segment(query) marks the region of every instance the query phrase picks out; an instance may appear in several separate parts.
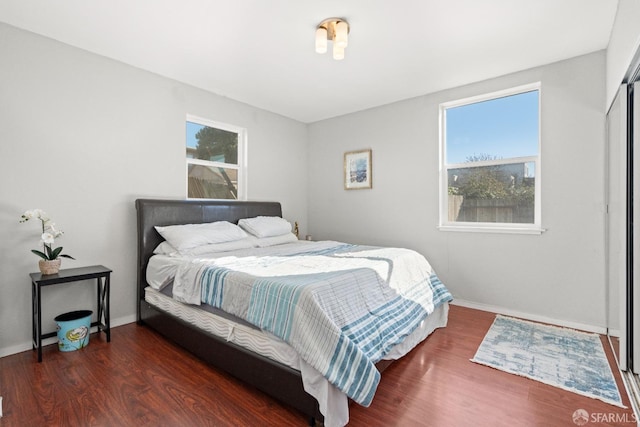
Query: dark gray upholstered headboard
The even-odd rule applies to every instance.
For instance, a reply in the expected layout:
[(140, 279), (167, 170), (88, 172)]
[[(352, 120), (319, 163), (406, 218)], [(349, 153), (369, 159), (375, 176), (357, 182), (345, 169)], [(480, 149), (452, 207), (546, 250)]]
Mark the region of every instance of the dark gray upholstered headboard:
[(146, 278), (146, 269), (149, 259), (152, 255), (155, 247), (164, 240), (153, 227), (157, 225), (163, 226), (177, 224), (201, 223), (219, 221), (228, 221), (236, 224), (239, 219), (260, 216), (282, 216), (281, 205), (277, 202), (261, 202), (226, 200), (171, 200), (149, 199), (136, 199), (138, 239), (138, 304), (144, 297), (144, 289), (147, 285)]

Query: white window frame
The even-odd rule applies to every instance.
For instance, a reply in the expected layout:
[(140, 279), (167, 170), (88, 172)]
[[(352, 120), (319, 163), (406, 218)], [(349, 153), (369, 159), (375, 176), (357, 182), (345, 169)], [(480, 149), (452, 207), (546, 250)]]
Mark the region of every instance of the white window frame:
[(209, 127), (215, 128), (238, 134), (238, 161), (237, 165), (228, 163), (211, 161), (186, 157), (186, 140), (185, 143), (185, 156), (186, 160), (185, 169), (185, 195), (188, 200), (205, 200), (200, 198), (192, 198), (188, 196), (188, 168), (190, 164), (224, 168), (238, 170), (238, 175), (237, 200), (247, 200), (247, 130), (241, 127), (214, 121), (204, 118), (192, 115), (187, 115), (185, 123), (190, 122)]
[[(439, 106), (440, 141), (439, 172), (439, 211), (440, 215), (438, 228), (442, 231), (507, 233), (522, 234), (540, 234), (545, 231), (542, 227), (541, 216), (542, 211), (541, 202), (542, 163), (541, 158), (541, 121), (542, 89), (541, 82), (537, 82), (494, 92), (443, 103)], [(446, 164), (446, 113), (447, 109), (519, 94), (538, 90), (538, 155), (525, 157), (465, 163)], [(534, 223), (497, 223), (448, 221), (448, 169), (490, 166), (524, 162), (535, 162), (535, 174)]]

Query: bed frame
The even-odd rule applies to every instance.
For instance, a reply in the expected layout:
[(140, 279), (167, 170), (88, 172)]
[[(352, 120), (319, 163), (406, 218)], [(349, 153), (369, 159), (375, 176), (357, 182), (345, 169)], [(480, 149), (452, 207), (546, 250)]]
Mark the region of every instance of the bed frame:
[(175, 224), (202, 223), (222, 220), (237, 223), (239, 219), (260, 216), (282, 216), (281, 206), (278, 202), (211, 201), (139, 199), (136, 201), (138, 238), (138, 251), (137, 322), (153, 329), (188, 350), (208, 363), (255, 387), (273, 397), (299, 410), (309, 418), (311, 425), (315, 425), (315, 420), (323, 420), (316, 399), (304, 391), (299, 371), (249, 351), (239, 346), (201, 330), (147, 303), (144, 299), (144, 289), (148, 286), (146, 280), (146, 267), (155, 247), (164, 240), (153, 227)]

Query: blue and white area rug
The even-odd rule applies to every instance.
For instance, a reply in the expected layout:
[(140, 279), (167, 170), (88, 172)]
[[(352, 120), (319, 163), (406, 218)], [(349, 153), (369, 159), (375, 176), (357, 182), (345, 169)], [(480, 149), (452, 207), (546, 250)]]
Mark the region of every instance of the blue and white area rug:
[(474, 358), (470, 361), (510, 373), (536, 380), (546, 384), (593, 398), (624, 408), (615, 380), (598, 335), (497, 315), (496, 319), (483, 340)]

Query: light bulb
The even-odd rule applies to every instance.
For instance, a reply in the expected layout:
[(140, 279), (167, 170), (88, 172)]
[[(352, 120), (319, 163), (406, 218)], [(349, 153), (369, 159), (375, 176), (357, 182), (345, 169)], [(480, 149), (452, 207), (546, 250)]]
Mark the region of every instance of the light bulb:
[(342, 48), (346, 48), (348, 44), (348, 24), (343, 21), (338, 21), (335, 26), (335, 34), (334, 43)]
[(334, 43), (333, 48), (333, 59), (336, 60), (340, 60), (344, 59), (345, 54), (345, 50), (342, 46), (341, 48), (337, 43)]
[(315, 49), (317, 53), (322, 54), (327, 53), (327, 32), (326, 28), (322, 27), (318, 27), (316, 31), (315, 40)]

